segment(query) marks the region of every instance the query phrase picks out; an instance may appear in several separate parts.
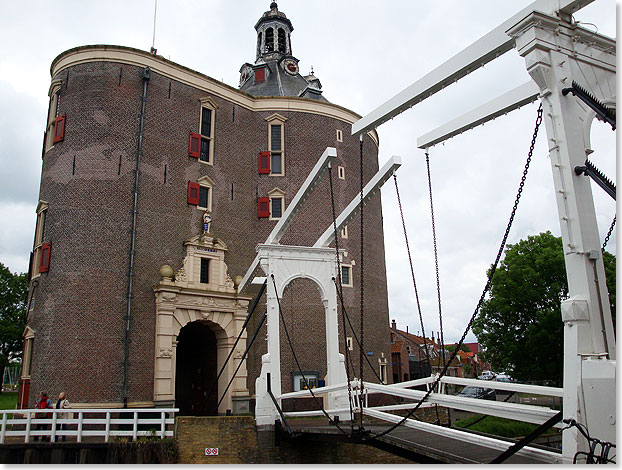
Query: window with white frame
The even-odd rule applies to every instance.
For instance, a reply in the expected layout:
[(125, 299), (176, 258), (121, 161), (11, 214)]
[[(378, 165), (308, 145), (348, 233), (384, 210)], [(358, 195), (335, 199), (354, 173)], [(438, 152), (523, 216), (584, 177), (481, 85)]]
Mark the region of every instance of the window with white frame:
[(208, 164), (213, 164), (214, 146), (214, 121), (216, 105), (211, 99), (205, 99), (201, 101), (200, 129), (200, 150), (199, 161)]
[(47, 263), (42, 259), (43, 245), (44, 245), (42, 241), (45, 227), (46, 216), (48, 207), (48, 203), (44, 201), (40, 200), (36, 209), (37, 216), (35, 232), (35, 237), (31, 269), (31, 278), (33, 278), (40, 275), (40, 270), (42, 262), (43, 261), (44, 266), (49, 265), (49, 258)]
[(344, 180), (345, 180), (345, 168), (342, 166), (338, 166), (338, 178)]
[(343, 142), (343, 132), (341, 130), (337, 129), (336, 132), (336, 137), (338, 142)]
[(346, 337), (346, 339), (347, 349), (351, 351), (353, 350), (353, 338), (351, 337)]
[(314, 388), (318, 387), (319, 381), (317, 372), (303, 372), (302, 376), (299, 372), (294, 372), (292, 375), (292, 385), (293, 391), (297, 391)]
[(286, 118), (277, 114), (274, 114), (267, 119), (268, 123), (268, 148), (270, 152), (270, 176), (283, 176), (285, 173), (285, 150), (284, 125)]
[[(54, 145), (55, 137), (56, 133), (60, 131), (59, 125), (59, 121), (57, 121), (60, 102), (61, 79), (57, 79), (52, 81), (49, 92), (50, 101), (49, 102), (48, 116), (46, 130), (44, 146), (44, 153)], [(64, 135), (64, 120), (62, 123), (62, 131)]]
[(387, 360), (383, 353), (381, 353), (381, 358), (378, 359), (379, 365), (379, 372), (380, 380), (382, 384), (387, 384)]
[(350, 265), (342, 264), (341, 267), (341, 282), (342, 286), (347, 287), (351, 287), (353, 286), (352, 277), (352, 266)]
[(348, 228), (345, 224), (341, 230), (341, 234), (340, 232), (341, 238), (346, 239), (348, 238)]
[(214, 183), (209, 177), (203, 176), (197, 181), (199, 185), (198, 200), (197, 209), (211, 212), (212, 210), (213, 191)]
[(270, 201), (269, 207), (270, 209), (270, 220), (277, 220), (281, 218), (285, 210), (285, 194), (281, 189), (276, 188), (271, 191), (268, 194)]

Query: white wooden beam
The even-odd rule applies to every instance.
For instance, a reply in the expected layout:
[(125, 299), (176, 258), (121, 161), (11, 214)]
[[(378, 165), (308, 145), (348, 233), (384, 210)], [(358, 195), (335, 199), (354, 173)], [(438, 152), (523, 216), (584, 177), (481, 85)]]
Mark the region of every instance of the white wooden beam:
[(506, 34), (506, 31), (532, 12), (536, 10), (546, 14), (553, 15), (559, 12), (569, 15), (595, 0), (537, 0), (519, 12), (454, 56), (424, 76), (353, 124), (351, 133), (355, 135), (372, 130), (406, 110), (508, 51), (514, 47), (514, 40)]
[(529, 81), (509, 92), (496, 98), (421, 136), (417, 140), (417, 146), (423, 149), (431, 147), (448, 139), (510, 112), (536, 100), (539, 94), (539, 88), (533, 81)]
[[(398, 156), (393, 156), (372, 178), (363, 189), (363, 203), (366, 203), (394, 173), (401, 165), (401, 158)], [(360, 209), (361, 199), (358, 193), (354, 198), (336, 219), (337, 233), (357, 214)], [(313, 247), (328, 247), (334, 239), (335, 228), (332, 223), (314, 244)]]

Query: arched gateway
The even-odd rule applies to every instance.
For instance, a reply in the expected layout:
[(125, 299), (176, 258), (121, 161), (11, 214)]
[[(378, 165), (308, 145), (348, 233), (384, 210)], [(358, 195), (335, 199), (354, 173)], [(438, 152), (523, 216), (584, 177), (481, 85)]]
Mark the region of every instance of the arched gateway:
[(250, 298), (239, 296), (235, 285), (228, 274), (224, 258), (227, 248), (223, 241), (206, 233), (185, 241), (186, 253), (183, 265), (174, 275), (171, 267), (163, 266), (160, 271), (162, 278), (154, 287), (156, 299), (156, 346), (154, 392), (154, 402), (161, 405), (174, 405), (179, 407), (182, 414), (191, 415), (225, 414), (228, 409), (236, 414), (249, 412), (249, 393), (246, 386), (247, 378), (246, 367), (243, 363), (219, 407), (218, 402), (240, 361), (246, 346), (246, 333), (244, 333), (217, 384), (213, 384), (243, 325)]

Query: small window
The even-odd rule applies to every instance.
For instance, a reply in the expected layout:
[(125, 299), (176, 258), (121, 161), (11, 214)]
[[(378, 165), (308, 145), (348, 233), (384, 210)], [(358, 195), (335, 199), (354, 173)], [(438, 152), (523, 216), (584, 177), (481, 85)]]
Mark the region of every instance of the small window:
[(348, 237), (348, 228), (346, 224), (342, 229), (341, 232), (341, 238), (343, 239), (347, 239)]
[(302, 376), (299, 371), (293, 374), (293, 391), (297, 391), (304, 390), (310, 388), (316, 388), (318, 385), (318, 374), (315, 372), (304, 372)]
[(286, 52), (286, 45), (285, 32), (283, 28), (279, 28), (278, 31), (278, 50), (281, 54)]
[(382, 384), (387, 384), (387, 367), (386, 363), (381, 363), (379, 366), (380, 376), (380, 380)]
[(353, 338), (351, 337), (346, 337), (347, 349), (351, 351), (353, 350)]
[(285, 207), (285, 193), (278, 188), (276, 188), (271, 191), (268, 194), (270, 202), (270, 219), (273, 220), (279, 219), (282, 217)]
[(344, 180), (345, 180), (345, 168), (342, 166), (338, 166), (338, 178)]
[(200, 283), (207, 284), (209, 284), (209, 270), (210, 260), (207, 258), (201, 258), (200, 273)]
[[(44, 141), (44, 153), (52, 147), (54, 143), (63, 139), (64, 139), (64, 133), (65, 127), (64, 119), (60, 124), (57, 120), (59, 110), (60, 100), (61, 80), (53, 80), (49, 93), (50, 99), (48, 113), (48, 117)], [(60, 132), (59, 136), (60, 140), (57, 140), (56, 132)]]
[(343, 134), (341, 130), (337, 129), (336, 132), (336, 137), (338, 142), (343, 142)]
[(341, 276), (341, 282), (342, 286), (351, 287), (352, 287), (352, 267), (348, 265), (342, 265), (341, 268), (342, 275)]
[(199, 189), (199, 198), (198, 207), (202, 209), (207, 209), (209, 200), (209, 195), (210, 187), (200, 186)]

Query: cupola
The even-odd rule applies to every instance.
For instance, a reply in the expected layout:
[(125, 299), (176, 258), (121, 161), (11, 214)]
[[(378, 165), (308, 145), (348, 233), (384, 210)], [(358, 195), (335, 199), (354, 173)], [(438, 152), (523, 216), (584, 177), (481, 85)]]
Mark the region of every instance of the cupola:
[(291, 33), (294, 29), (291, 22), (286, 15), (278, 10), (278, 6), (276, 2), (270, 3), (270, 10), (265, 12), (258, 21), (255, 26), (257, 34), (256, 64), (261, 60), (266, 61), (286, 55), (291, 55), (292, 53), (290, 38)]

